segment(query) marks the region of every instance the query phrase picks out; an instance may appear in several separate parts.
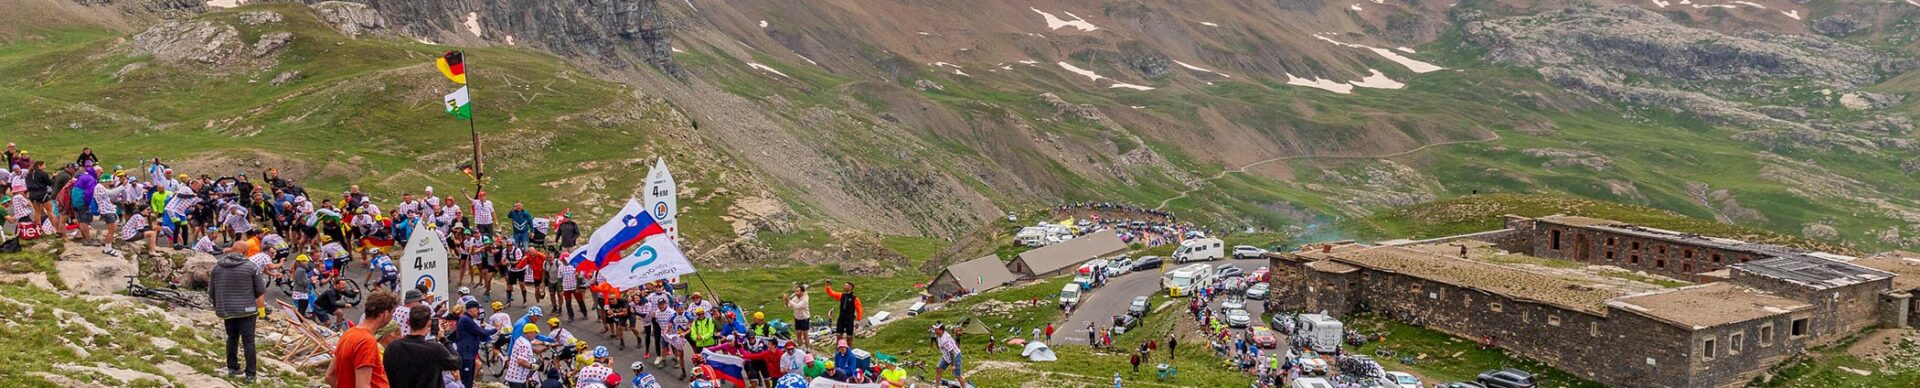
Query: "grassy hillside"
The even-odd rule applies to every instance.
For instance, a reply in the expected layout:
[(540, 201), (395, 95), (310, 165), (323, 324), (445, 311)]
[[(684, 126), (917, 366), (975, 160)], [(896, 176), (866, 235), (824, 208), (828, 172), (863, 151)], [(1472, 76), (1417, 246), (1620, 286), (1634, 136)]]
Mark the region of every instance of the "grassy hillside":
[[(0, 127), (8, 128), (4, 137), (44, 159), (67, 160), (82, 147), (93, 147), (106, 164), (137, 168), (141, 160), (159, 157), (185, 172), (214, 175), (256, 174), (275, 167), (319, 193), (337, 193), (356, 183), (386, 202), (433, 185), (440, 195), (457, 195), (474, 187), (455, 167), (471, 158), (469, 125), (444, 113), (439, 99), (458, 87), (438, 74), (430, 62), (447, 48), (390, 37), (348, 38), (323, 23), (306, 6), (277, 4), (214, 12), (193, 19), (235, 26), (242, 44), (252, 44), (262, 33), (293, 32), (293, 43), (256, 64), (229, 66), (164, 61), (136, 53), (129, 36), (105, 30), (77, 28), (30, 30), (34, 37), (0, 46)], [(672, 132), (688, 129), (684, 119), (661, 101), (642, 98), (625, 86), (592, 78), (551, 55), (513, 47), (465, 48), (477, 124), (495, 201), (527, 201), (531, 210), (547, 215), (571, 207), (577, 216), (602, 216), (617, 210), (619, 201), (635, 193), (654, 157), (666, 157), (696, 197), (683, 200), (688, 236), (696, 241), (730, 240), (732, 232), (719, 218), (729, 197), (711, 194), (726, 167), (715, 162), (695, 144), (667, 138)], [(282, 22), (250, 25), (237, 21), (243, 12), (270, 11), (285, 15)], [(279, 86), (268, 81), (291, 70), (302, 77)]]

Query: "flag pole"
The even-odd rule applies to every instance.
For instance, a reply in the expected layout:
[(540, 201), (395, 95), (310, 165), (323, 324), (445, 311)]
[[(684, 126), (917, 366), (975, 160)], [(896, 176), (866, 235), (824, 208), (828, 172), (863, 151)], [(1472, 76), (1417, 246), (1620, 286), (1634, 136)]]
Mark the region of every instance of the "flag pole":
[[(481, 147), (477, 130), (474, 120), (474, 115), (470, 106), (469, 109), (468, 122), (472, 141), (473, 153), (473, 162), (474, 176), (476, 187), (476, 193), (484, 193), (485, 179), (481, 161)], [(469, 98), (469, 105), (473, 104), (471, 97), (471, 82), (474, 77), (470, 72), (463, 72), (467, 82), (464, 87), (468, 88)], [(462, 52), (461, 59), (463, 69), (467, 62), (466, 58)]]

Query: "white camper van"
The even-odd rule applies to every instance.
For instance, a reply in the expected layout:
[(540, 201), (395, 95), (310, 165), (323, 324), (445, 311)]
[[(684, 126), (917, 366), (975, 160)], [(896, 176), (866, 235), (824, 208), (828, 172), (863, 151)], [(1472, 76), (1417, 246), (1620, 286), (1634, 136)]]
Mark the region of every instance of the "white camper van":
[(1344, 328), (1341, 322), (1325, 314), (1299, 314), (1297, 318), (1295, 335), (1307, 337), (1310, 347), (1316, 352), (1331, 353), (1336, 352), (1341, 345), (1344, 333)]
[(1172, 255), (1176, 264), (1192, 261), (1208, 261), (1222, 259), (1225, 255), (1224, 243), (1219, 239), (1213, 238), (1187, 239)]
[(1182, 297), (1191, 295), (1194, 290), (1210, 286), (1215, 275), (1213, 266), (1206, 264), (1195, 264), (1168, 272), (1166, 277), (1162, 278), (1162, 288), (1168, 291), (1170, 297)]

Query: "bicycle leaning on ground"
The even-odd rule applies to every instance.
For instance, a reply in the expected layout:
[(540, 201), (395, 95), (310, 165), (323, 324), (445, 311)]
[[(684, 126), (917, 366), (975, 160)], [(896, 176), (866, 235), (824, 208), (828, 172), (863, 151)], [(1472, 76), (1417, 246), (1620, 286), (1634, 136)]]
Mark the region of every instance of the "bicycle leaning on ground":
[(125, 276), (128, 280), (127, 293), (133, 296), (166, 302), (178, 306), (194, 308), (204, 308), (199, 302), (175, 289), (169, 288), (152, 288), (140, 284), (136, 275)]

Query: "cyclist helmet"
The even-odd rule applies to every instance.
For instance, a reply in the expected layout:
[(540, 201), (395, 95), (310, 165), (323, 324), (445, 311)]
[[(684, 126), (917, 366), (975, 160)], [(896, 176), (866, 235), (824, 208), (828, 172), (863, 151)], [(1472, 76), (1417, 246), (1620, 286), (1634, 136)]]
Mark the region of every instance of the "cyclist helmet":
[(500, 310), (504, 309), (504, 303), (503, 303), (499, 301), (496, 301), (492, 302), (491, 307), (494, 310)]
[(371, 247), (366, 250), (370, 254), (377, 254), (381, 252), (380, 248), (378, 247)]
[(295, 261), (304, 263), (311, 260), (309, 255), (303, 253), (296, 256)]
[(543, 316), (542, 309), (538, 306), (532, 306), (527, 309), (527, 314), (533, 316)]
[(605, 358), (609, 358), (609, 352), (607, 348), (603, 346), (598, 346), (594, 348), (592, 353), (594, 358), (598, 359)]
[(574, 345), (577, 350), (582, 351), (586, 351), (589, 344), (585, 341), (576, 338), (572, 340)]
[(458, 289), (458, 293), (464, 295), (471, 294), (471, 290), (467, 287), (461, 287)]
[(320, 241), (325, 242), (330, 242), (332, 241), (332, 237), (328, 235), (323, 235), (320, 237)]
[(560, 323), (560, 319), (556, 317), (548, 318), (547, 322), (549, 326), (558, 326)]
[(630, 367), (631, 370), (638, 372), (644, 370), (645, 363), (642, 361), (635, 361)]

